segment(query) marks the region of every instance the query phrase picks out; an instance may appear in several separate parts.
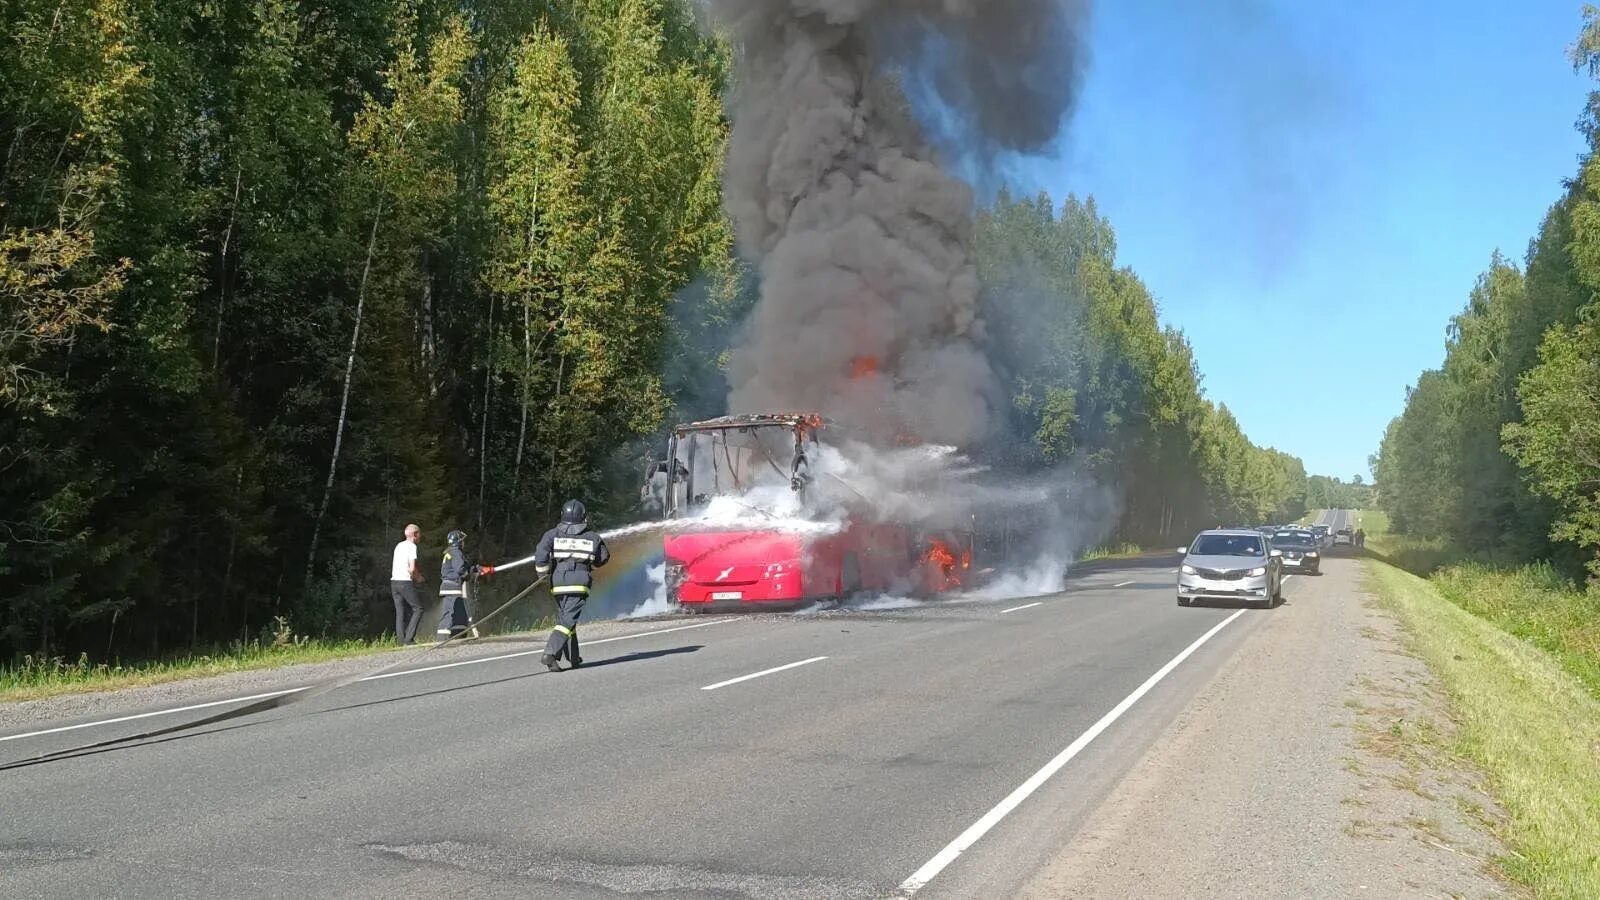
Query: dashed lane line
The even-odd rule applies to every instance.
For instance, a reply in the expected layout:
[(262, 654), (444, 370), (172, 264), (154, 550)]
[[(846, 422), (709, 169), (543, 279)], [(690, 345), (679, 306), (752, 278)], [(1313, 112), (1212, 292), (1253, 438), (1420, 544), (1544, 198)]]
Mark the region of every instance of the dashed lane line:
[(742, 676), (702, 687), (701, 691), (711, 691), (757, 678), (821, 661), (827, 659), (827, 656), (818, 656)]
[[(273, 698), (302, 691), (304, 687), (294, 688), (220, 700), (40, 730), (12, 735), (0, 736), (0, 743), (102, 726)], [(543, 653), (543, 647), (537, 649), (380, 674), (361, 680), (366, 681), (387, 679), (464, 666), (488, 663)], [(734, 617), (712, 621), (593, 640), (585, 640), (584, 645), (589, 646), (718, 625), (737, 620)]]

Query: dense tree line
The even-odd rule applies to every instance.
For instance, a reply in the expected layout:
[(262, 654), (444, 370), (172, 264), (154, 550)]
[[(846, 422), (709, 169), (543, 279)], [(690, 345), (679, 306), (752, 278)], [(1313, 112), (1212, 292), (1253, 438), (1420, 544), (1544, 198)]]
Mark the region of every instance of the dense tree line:
[(1187, 540), (1198, 528), (1295, 520), (1307, 509), (1307, 475), (1298, 458), (1251, 443), (1228, 408), (1204, 397), (1192, 348), (1179, 330), (1161, 325), (1154, 297), (1131, 269), (1117, 264), (1114, 231), (1092, 201), (1069, 196), (1058, 212), (1051, 198), (1020, 199), (1003, 194), (978, 219), (978, 256), (988, 325), (1011, 397), (1007, 435), (1024, 438), (1010, 443), (1015, 462), (1038, 467), (1074, 460), (1098, 483), (1117, 487), (1124, 503), (1115, 538), (1161, 544)]
[[(1408, 393), (1404, 412), (1391, 423), (1372, 462), (1381, 501), (1397, 530), (1451, 540), (1468, 551), (1513, 561), (1550, 557), (1573, 564), (1585, 558), (1592, 573), (1600, 575), (1600, 300), (1600, 156), (1600, 92), (1595, 92), (1580, 123), (1590, 146), (1563, 195), (1549, 209), (1520, 266), (1497, 251), (1469, 295), (1465, 308), (1450, 321), (1443, 367), (1423, 373)], [(1600, 15), (1591, 7), (1571, 57), (1576, 68), (1600, 75)]]
[[(406, 521), (422, 522), (434, 547), (447, 527), (467, 527), (485, 554), (524, 550), (570, 492), (620, 518), (636, 493), (641, 442), (673, 417), (717, 414), (725, 393), (720, 364), (757, 289), (749, 268), (732, 260), (719, 186), (731, 50), (698, 30), (685, 0), (342, 0), (336, 3), (242, 0), (183, 5), (149, 0), (15, 0), (0, 7), (0, 658), (35, 651), (137, 656), (256, 634), (277, 614), (307, 634), (363, 632), (381, 596), (390, 547)], [(1297, 459), (1251, 445), (1228, 410), (1203, 398), (1193, 356), (1181, 333), (1161, 327), (1149, 291), (1116, 261), (1111, 228), (1089, 202), (1003, 199), (980, 222), (983, 277), (1012, 399), (1013, 461), (1029, 467), (1076, 461), (1126, 493), (1123, 538), (1181, 538), (1200, 525), (1292, 518), (1305, 505), (1307, 480)]]
[(667, 411), (660, 372), (669, 299), (697, 273), (714, 270), (728, 254), (718, 188), (726, 48), (701, 36), (686, 5), (672, 0), (222, 2), (181, 5), (150, 0), (15, 0), (0, 8), (0, 655), (49, 647), (150, 653), (193, 641), (251, 634), (278, 611), (312, 634), (361, 626), (398, 527), (413, 519), (435, 531), (457, 524), (519, 549), (569, 490), (600, 494), (612, 483), (609, 454), (622, 440), (652, 431)]
[(1365, 483), (1362, 475), (1356, 474), (1349, 483), (1335, 477), (1314, 475), (1307, 478), (1306, 493), (1306, 505), (1308, 509), (1359, 509), (1370, 508), (1374, 505), (1375, 489), (1373, 485)]

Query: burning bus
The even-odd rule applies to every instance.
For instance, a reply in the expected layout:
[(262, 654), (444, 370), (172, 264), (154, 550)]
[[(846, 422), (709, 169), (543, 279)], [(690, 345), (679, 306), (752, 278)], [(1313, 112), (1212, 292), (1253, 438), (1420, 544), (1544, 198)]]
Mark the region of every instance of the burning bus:
[(973, 573), (974, 517), (966, 517), (966, 527), (917, 511), (915, 502), (888, 503), (873, 487), (857, 486), (839, 472), (839, 442), (847, 439), (844, 428), (815, 414), (735, 415), (674, 427), (663, 460), (652, 465), (647, 486), (671, 525), (664, 534), (668, 597), (686, 610), (791, 606), (863, 593), (893, 592), (927, 596), (961, 586)]

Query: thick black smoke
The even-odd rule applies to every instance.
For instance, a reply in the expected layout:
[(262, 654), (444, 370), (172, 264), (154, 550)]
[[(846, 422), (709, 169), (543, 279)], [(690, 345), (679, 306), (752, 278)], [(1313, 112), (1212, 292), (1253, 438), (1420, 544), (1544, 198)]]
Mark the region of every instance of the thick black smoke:
[(745, 255), (760, 265), (761, 295), (744, 342), (730, 361), (730, 411), (814, 410), (869, 429), (880, 442), (909, 434), (922, 441), (966, 446), (986, 436), (996, 422), (997, 380), (986, 356), (972, 248), (972, 191), (943, 167), (908, 109), (896, 77), (921, 72), (942, 106), (940, 135), (969, 151), (1038, 150), (1054, 137), (1075, 99), (1081, 58), (1078, 36), (1086, 7), (1078, 0), (711, 0), (711, 7), (738, 45), (737, 83), (724, 195)]

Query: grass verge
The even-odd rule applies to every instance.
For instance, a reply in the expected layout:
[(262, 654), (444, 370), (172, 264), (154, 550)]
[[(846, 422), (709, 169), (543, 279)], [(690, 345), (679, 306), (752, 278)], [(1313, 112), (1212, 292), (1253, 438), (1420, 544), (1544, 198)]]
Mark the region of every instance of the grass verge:
[(1079, 557), (1079, 561), (1088, 561), (1106, 559), (1122, 559), (1139, 557), (1148, 552), (1145, 548), (1129, 542), (1117, 545), (1092, 548)]
[(0, 666), (0, 702), (14, 702), (62, 695), (128, 688), (217, 675), (376, 654), (399, 649), (393, 641), (331, 640), (304, 640), (289, 643), (253, 642), (235, 645), (209, 653), (188, 654), (162, 660), (123, 665), (92, 663), (84, 656), (75, 661), (25, 656), (15, 665)]
[(1402, 619), (1416, 651), (1435, 670), (1449, 696), (1458, 724), (1454, 750), (1484, 771), (1491, 791), (1506, 811), (1502, 834), (1511, 851), (1501, 864), (1508, 875), (1532, 888), (1541, 898), (1600, 898), (1600, 702), (1559, 659), (1452, 601), (1431, 582), (1374, 559), (1368, 565), (1375, 594)]

